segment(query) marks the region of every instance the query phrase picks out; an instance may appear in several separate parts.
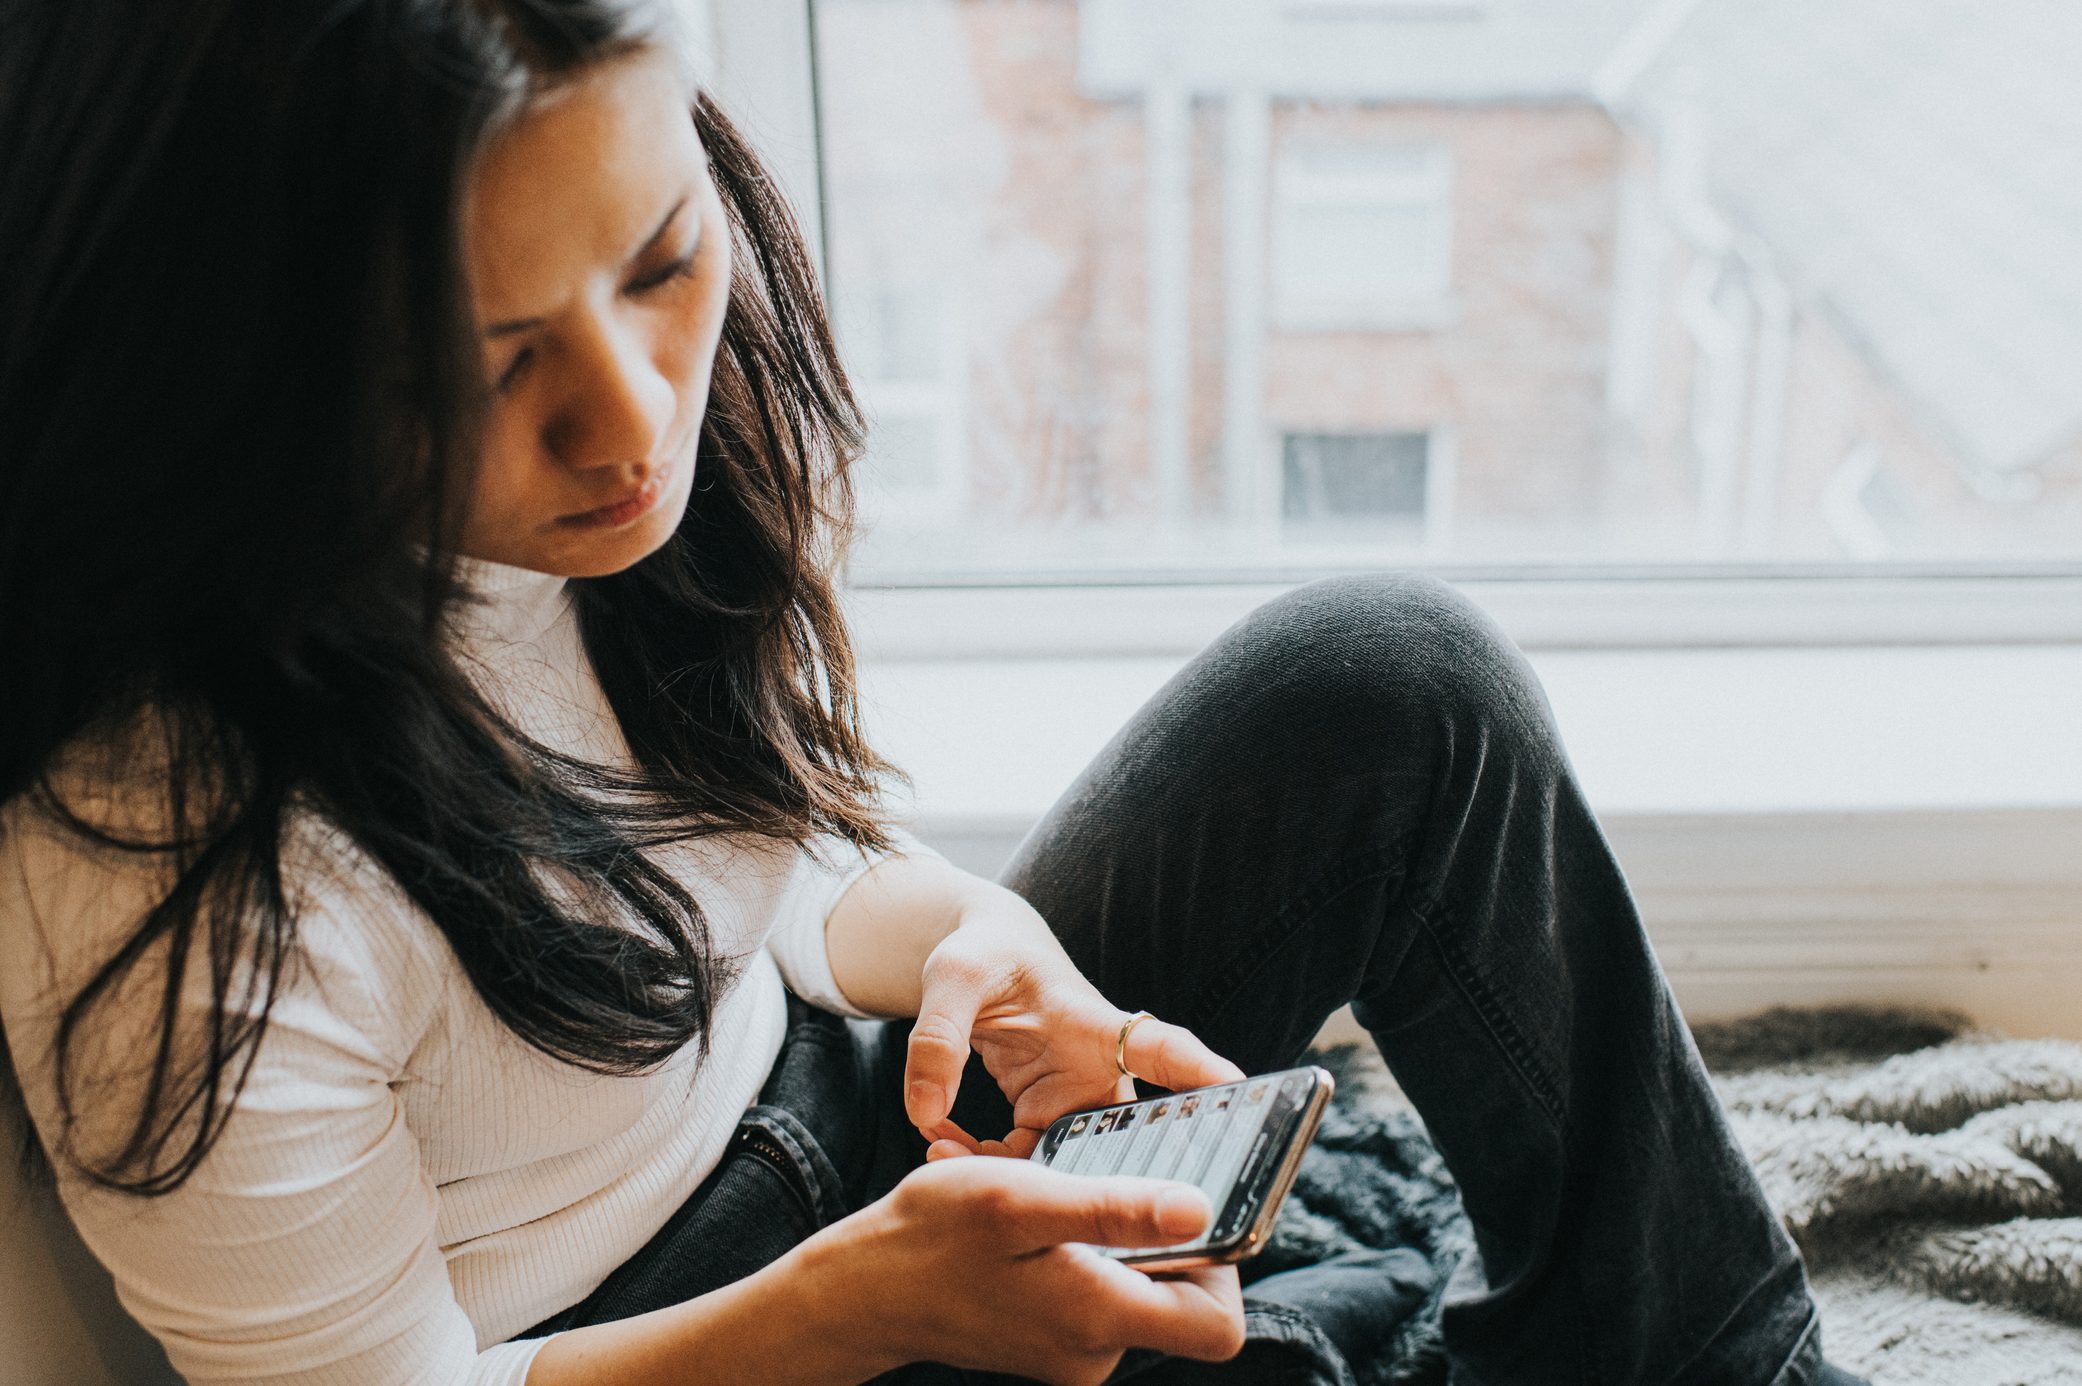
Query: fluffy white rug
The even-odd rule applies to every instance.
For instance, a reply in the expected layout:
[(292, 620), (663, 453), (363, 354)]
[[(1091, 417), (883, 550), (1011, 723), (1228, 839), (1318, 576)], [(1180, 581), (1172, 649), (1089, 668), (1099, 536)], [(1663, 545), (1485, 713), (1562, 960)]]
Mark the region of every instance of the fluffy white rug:
[(2082, 1386), (2082, 1045), (2056, 1041), (2014, 1041), (1974, 1031), (1961, 1016), (1850, 1009), (1773, 1013), (1698, 1029), (1699, 1042), (1738, 1135), (1772, 1199), (1808, 1256), (1832, 1359), (1884, 1386)]

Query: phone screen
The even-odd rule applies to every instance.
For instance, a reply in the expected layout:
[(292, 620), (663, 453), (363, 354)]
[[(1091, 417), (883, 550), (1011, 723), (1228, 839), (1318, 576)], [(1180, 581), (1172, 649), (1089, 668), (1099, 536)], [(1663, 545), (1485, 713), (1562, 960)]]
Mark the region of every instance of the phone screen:
[(1167, 1248), (1098, 1248), (1115, 1256), (1188, 1253), (1232, 1241), (1246, 1231), (1260, 1215), (1272, 1172), (1282, 1163), (1304, 1120), (1312, 1130), (1320, 1104), (1313, 1097), (1329, 1076), (1314, 1068), (1304, 1068), (1063, 1117), (1049, 1128), (1032, 1158), (1064, 1172), (1095, 1175), (1121, 1174), (1177, 1180), (1199, 1186), (1216, 1214), (1201, 1236)]

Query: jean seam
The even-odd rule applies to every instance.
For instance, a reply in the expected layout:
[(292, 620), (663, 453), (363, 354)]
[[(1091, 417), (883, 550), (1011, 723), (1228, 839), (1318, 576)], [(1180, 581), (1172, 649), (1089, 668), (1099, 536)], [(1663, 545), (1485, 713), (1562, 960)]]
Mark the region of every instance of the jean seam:
[(1819, 1309), (1811, 1312), (1802, 1331), (1797, 1337), (1793, 1346), (1782, 1363), (1769, 1386), (1777, 1386), (1778, 1382), (1793, 1365), (1811, 1340), (1821, 1332)]
[[(1557, 1084), (1537, 1061), (1533, 1048), (1504, 1005), (1465, 951), (1449, 935), (1439, 897), (1429, 895), (1411, 902), (1410, 909), (1452, 984), (1459, 990), (1527, 1090), (1548, 1114), (1559, 1136), (1566, 1161), (1573, 1146), (1569, 1120)], [(1592, 1386), (1604, 1379), (1596, 1343), (1586, 1335), (1575, 1373), (1578, 1382)], [(1568, 1277), (1572, 1293), (1580, 1306), (1588, 1304), (1580, 1266), (1572, 1268)], [(1593, 1321), (1586, 1312), (1578, 1320), (1586, 1325)]]
[(1535, 1051), (1477, 967), (1440, 924), (1441, 909), (1435, 897), (1413, 901), (1410, 908), (1450, 978), (1461, 991), (1531, 1093), (1547, 1111), (1566, 1144), (1570, 1125), (1558, 1084), (1539, 1062)]
[[(1287, 1333), (1274, 1333), (1266, 1336), (1265, 1340), (1277, 1342), (1284, 1346), (1299, 1347), (1295, 1339), (1305, 1341), (1311, 1350), (1345, 1366), (1349, 1378), (1352, 1369), (1318, 1322), (1305, 1312), (1283, 1305), (1259, 1302), (1245, 1306), (1247, 1323), (1254, 1318), (1263, 1324), (1285, 1329)], [(1310, 1371), (1309, 1376), (1320, 1379), (1315, 1371)]]
[[(1291, 899), (1212, 982), (1203, 991), (1198, 1013), (1188, 1018), (1194, 1026), (1221, 1012), (1262, 966), (1300, 935), (1327, 904), (1349, 889), (1376, 881), (1393, 881), (1406, 875), (1407, 845), (1402, 843), (1344, 857)], [(1532, 1047), (1470, 961), (1439, 926), (1440, 906), (1437, 897), (1427, 894), (1408, 901), (1408, 909), (1440, 958), (1442, 966), (1533, 1096), (1548, 1113), (1567, 1144), (1568, 1122), (1558, 1085), (1536, 1061)]]
[[(1771, 1286), (1768, 1276), (1752, 1288), (1721, 1323), (1669, 1376), (1669, 1382), (1680, 1382), (1704, 1354), (1714, 1347), (1755, 1300)], [(1819, 1312), (1811, 1309), (1802, 1329), (1768, 1381), (1775, 1384), (1799, 1356), (1803, 1348), (1819, 1329)]]

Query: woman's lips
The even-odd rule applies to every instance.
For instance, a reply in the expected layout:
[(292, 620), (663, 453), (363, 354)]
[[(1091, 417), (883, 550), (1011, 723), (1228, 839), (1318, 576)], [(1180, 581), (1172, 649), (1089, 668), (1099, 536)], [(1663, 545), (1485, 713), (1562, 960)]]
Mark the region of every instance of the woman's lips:
[(674, 465), (669, 465), (656, 472), (648, 483), (632, 496), (622, 501), (579, 514), (562, 517), (558, 523), (578, 527), (617, 527), (628, 524), (648, 512), (661, 500), (673, 475)]

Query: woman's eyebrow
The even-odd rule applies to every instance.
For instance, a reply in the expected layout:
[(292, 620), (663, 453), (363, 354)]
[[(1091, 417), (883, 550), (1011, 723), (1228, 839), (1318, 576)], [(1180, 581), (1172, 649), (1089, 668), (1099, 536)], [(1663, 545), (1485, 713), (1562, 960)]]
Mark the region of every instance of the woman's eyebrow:
[[(658, 244), (675, 219), (691, 198), (691, 190), (683, 192), (643, 243), (629, 258), (629, 264), (641, 258)], [(484, 336), (491, 338), (504, 336), (538, 327), (546, 320), (540, 316), (509, 320), (494, 324), (485, 329)]]

